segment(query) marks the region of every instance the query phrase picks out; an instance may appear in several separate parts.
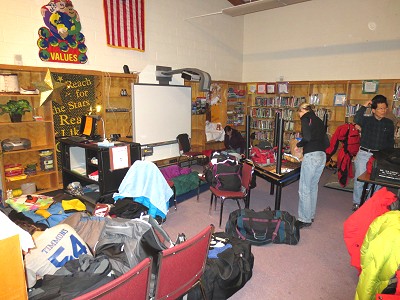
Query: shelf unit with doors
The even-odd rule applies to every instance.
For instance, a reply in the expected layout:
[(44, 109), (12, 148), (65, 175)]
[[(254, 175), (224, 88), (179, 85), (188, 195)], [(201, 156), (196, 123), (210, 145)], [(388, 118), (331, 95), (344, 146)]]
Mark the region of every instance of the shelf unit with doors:
[(102, 73), (103, 85), (103, 104), (102, 113), (105, 123), (106, 136), (110, 136), (112, 134), (118, 134), (123, 138), (132, 138), (132, 90), (131, 85), (138, 82), (138, 74), (112, 73)]
[[(4, 104), (11, 100), (21, 100), (23, 99), (28, 100), (33, 110), (24, 114), (21, 122), (11, 122), (8, 114), (4, 114), (0, 116), (0, 140), (5, 144), (7, 139), (22, 138), (26, 139), (30, 141), (30, 147), (18, 150), (11, 150), (7, 147), (2, 147), (0, 155), (0, 176), (2, 195), (3, 199), (6, 199), (6, 191), (20, 189), (23, 184), (30, 186), (35, 185), (38, 194), (53, 191), (59, 189), (56, 154), (56, 147), (54, 135), (54, 131), (52, 105), (52, 101), (47, 101), (40, 107), (40, 95), (32, 94), (21, 94), (17, 91), (10, 93), (11, 92), (0, 92), (0, 103)], [(31, 67), (7, 65), (0, 65), (0, 73), (13, 74), (18, 78), (18, 86), (25, 89), (31, 88), (34, 82), (38, 82), (43, 81), (47, 69)], [(23, 173), (18, 176), (9, 176), (14, 165), (20, 170), (16, 174), (20, 173), (22, 167)], [(45, 162), (41, 153), (48, 154)], [(26, 168), (29, 164), (31, 167), (29, 173)]]

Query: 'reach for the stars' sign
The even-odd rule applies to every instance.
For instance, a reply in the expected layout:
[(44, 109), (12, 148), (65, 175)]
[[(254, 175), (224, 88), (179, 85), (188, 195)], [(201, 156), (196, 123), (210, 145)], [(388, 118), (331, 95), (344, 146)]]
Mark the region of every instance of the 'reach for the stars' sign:
[(82, 64), (87, 62), (87, 48), (85, 44), (85, 38), (81, 31), (81, 24), (79, 14), (74, 8), (71, 0), (54, 0), (41, 7), (41, 12), (44, 22), (47, 27), (41, 27), (38, 32), (39, 36), (37, 44), (40, 49), (39, 52), (39, 56), (42, 61)]

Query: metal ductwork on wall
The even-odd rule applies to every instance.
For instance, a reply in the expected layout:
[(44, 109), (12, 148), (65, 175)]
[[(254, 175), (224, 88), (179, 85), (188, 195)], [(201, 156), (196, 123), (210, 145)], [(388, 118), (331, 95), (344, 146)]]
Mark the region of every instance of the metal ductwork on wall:
[(194, 68), (185, 68), (173, 70), (171, 67), (160, 66), (156, 66), (156, 79), (160, 84), (164, 85), (168, 85), (171, 80), (173, 75), (180, 74), (183, 79), (190, 81), (194, 81), (199, 82), (199, 90), (202, 91), (209, 92), (211, 83), (211, 78), (210, 74), (204, 71)]

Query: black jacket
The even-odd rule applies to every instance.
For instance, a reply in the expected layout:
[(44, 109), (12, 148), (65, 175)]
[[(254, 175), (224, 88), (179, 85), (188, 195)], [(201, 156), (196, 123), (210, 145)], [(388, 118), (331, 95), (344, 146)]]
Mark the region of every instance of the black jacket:
[(235, 129), (232, 128), (232, 134), (230, 140), (229, 137), (226, 133), (224, 139), (224, 144), (227, 149), (236, 149), (240, 148), (240, 152), (241, 154), (244, 153), (245, 145), (245, 141), (243, 137), (239, 131)]
[(318, 116), (317, 117), (313, 111), (306, 112), (301, 118), (301, 124), (302, 140), (297, 143), (297, 147), (303, 147), (303, 154), (317, 151), (321, 151), (325, 152), (327, 145), (325, 145), (326, 130), (322, 120)]

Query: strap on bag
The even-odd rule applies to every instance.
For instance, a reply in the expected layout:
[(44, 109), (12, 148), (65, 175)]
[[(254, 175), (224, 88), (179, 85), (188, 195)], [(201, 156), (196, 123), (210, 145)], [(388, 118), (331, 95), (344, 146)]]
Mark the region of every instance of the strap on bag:
[[(248, 221), (253, 234), (254, 240), (256, 240), (263, 241), (267, 239), (268, 228), (268, 223), (277, 223), (275, 227), (274, 231), (272, 234), (271, 242), (273, 242), (278, 234), (278, 231), (280, 227), (281, 221), (281, 219), (265, 219), (246, 217), (242, 217), (243, 222), (244, 221)], [(253, 222), (255, 220), (259, 222), (263, 222), (267, 223), (267, 226), (265, 227), (265, 231), (266, 232), (261, 235), (256, 233), (254, 229)], [(238, 235), (241, 239), (246, 240), (246, 238), (240, 231), (237, 225), (236, 227), (236, 231)]]

